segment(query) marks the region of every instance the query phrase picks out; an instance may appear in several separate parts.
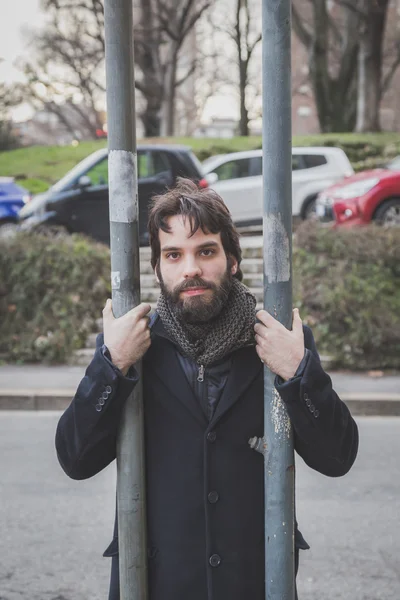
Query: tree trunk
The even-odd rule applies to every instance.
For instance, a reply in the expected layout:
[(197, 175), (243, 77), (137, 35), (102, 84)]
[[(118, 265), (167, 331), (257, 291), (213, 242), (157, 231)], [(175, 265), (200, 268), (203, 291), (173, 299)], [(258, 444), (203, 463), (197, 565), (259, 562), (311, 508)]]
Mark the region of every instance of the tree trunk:
[(383, 41), (385, 31), (388, 0), (382, 0), (378, 5), (371, 5), (366, 2), (364, 4), (366, 15), (362, 23), (360, 35), (360, 49), (358, 67), (358, 95), (356, 132), (380, 132), (380, 119), (379, 115), (381, 98)]
[(248, 111), (246, 105), (246, 98), (247, 78), (248, 60), (240, 60), (239, 67), (239, 80), (240, 102), (240, 113), (239, 132), (240, 136), (249, 136), (249, 122)]
[(165, 98), (165, 110), (164, 114), (165, 122), (165, 135), (169, 137), (174, 136), (175, 130), (175, 112), (176, 108), (175, 104), (176, 96), (176, 76), (178, 56), (178, 52), (174, 46), (171, 50), (171, 58), (167, 68)]

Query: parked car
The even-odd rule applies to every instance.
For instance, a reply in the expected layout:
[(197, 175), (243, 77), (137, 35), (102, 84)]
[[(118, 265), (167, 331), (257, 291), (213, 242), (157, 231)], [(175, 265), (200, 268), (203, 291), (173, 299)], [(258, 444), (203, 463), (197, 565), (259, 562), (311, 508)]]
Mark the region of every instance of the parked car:
[[(227, 154), (211, 157), (203, 162), (203, 169), (210, 184), (222, 197), (230, 210), (236, 225), (241, 227), (258, 226), (262, 225), (262, 150), (254, 150)], [(305, 219), (315, 214), (315, 200), (320, 191), (345, 177), (352, 175), (354, 171), (345, 153), (340, 148), (324, 147), (292, 147), (292, 208), (293, 216)]]
[(14, 179), (10, 177), (0, 177), (0, 236), (3, 236), (16, 229), (18, 221), (18, 214), (21, 209), (31, 198), (31, 196), (27, 190), (15, 183)]
[(318, 218), (323, 221), (336, 221), (337, 225), (351, 226), (367, 224), (373, 221), (386, 225), (400, 225), (400, 155), (383, 168), (370, 170), (357, 173), (344, 181), (330, 187), (318, 196), (316, 208)]
[[(19, 216), (22, 229), (61, 227), (71, 233), (82, 233), (106, 244), (110, 244), (108, 184), (108, 149), (101, 149), (86, 157), (46, 192), (36, 196), (20, 211)], [(178, 176), (187, 177), (197, 182), (200, 187), (207, 187), (208, 183), (204, 177), (201, 164), (188, 147), (175, 145), (140, 145), (137, 149), (139, 211), (139, 235), (141, 244), (148, 243), (147, 223), (148, 207), (151, 197), (161, 192), (175, 183)]]

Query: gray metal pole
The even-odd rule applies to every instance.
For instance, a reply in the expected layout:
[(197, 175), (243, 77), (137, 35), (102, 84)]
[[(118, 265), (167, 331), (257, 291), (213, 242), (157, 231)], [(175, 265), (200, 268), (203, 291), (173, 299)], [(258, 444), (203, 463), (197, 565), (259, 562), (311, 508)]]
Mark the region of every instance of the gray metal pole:
[[(137, 174), (133, 37), (133, 21), (132, 0), (105, 0), (106, 83), (107, 93), (107, 104), (109, 184), (112, 296), (114, 317), (119, 317), (140, 303), (140, 279)], [(126, 403), (118, 437), (117, 450), (117, 496), (120, 576), (120, 600), (147, 600), (146, 518), (145, 507), (144, 449), (142, 387), (138, 385)]]
[[(292, 237), (292, 220), (291, 175), (292, 171), (291, 140), (291, 0), (263, 0), (262, 28), (263, 84), (263, 191), (264, 217), (263, 225), (264, 245), (264, 308), (290, 329), (292, 324), (292, 273), (291, 269)], [(266, 442), (265, 463), (265, 550), (266, 600), (294, 600), (294, 459), (292, 434), (290, 421), (282, 401), (274, 386), (274, 374), (265, 367), (264, 372), (264, 438)]]

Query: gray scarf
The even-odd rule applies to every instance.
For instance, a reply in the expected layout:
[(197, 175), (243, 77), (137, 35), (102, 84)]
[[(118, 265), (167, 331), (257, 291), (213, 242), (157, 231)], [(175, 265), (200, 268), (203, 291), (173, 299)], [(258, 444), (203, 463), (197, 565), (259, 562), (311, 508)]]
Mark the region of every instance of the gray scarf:
[(256, 299), (246, 286), (234, 278), (232, 283), (232, 287), (225, 306), (217, 317), (205, 323), (192, 324), (180, 322), (161, 291), (157, 305), (157, 311), (166, 330), (173, 340), (178, 344), (184, 355), (188, 356), (200, 365), (209, 366), (234, 351), (246, 345), (254, 344), (254, 330), (256, 307)]

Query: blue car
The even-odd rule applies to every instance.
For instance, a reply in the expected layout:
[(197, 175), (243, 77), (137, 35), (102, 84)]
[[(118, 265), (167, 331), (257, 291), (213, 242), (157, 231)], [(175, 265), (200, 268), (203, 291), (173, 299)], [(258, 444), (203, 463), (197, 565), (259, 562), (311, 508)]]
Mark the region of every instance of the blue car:
[(0, 177), (0, 236), (18, 229), (18, 214), (21, 209), (31, 198), (31, 194), (24, 188), (16, 184), (12, 177)]

